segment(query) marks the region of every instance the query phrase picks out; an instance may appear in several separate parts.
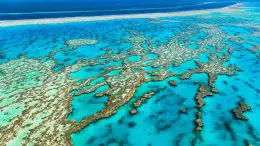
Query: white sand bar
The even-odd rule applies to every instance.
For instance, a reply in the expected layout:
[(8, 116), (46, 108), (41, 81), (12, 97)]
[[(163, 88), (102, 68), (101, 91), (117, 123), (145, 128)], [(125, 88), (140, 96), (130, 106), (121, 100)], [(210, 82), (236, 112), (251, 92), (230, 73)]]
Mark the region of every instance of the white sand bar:
[(12, 20), (0, 21), (0, 27), (4, 27), (22, 25), (42, 24), (54, 24), (65, 23), (78, 22), (97, 21), (109, 20), (118, 19), (125, 19), (144, 18), (155, 18), (164, 17), (183, 16), (188, 16), (199, 15), (208, 14), (213, 12), (228, 13), (242, 10), (238, 9), (244, 5), (241, 3), (237, 3), (237, 4), (222, 8), (216, 9), (199, 10), (187, 11), (176, 12), (160, 13), (153, 13), (139, 14), (119, 15), (98, 16), (75, 17), (54, 18), (34, 19), (16, 20)]

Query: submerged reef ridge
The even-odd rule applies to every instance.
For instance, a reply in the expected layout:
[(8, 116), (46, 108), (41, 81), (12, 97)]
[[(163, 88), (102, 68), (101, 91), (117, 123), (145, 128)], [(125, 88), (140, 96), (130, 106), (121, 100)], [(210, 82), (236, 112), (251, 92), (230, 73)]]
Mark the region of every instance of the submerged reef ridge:
[[(27, 47), (31, 49), (35, 46), (29, 45), (16, 57), (10, 57), (8, 52), (0, 53), (0, 116), (0, 145), (72, 145), (74, 136), (93, 126), (111, 118), (124, 115), (120, 120), (119, 124), (128, 123), (126, 128), (138, 128), (140, 123), (132, 120), (143, 115), (148, 123), (154, 126), (146, 131), (150, 137), (152, 129), (156, 129), (155, 133), (159, 135), (170, 129), (178, 134), (170, 142), (179, 146), (184, 141), (194, 145), (203, 143), (208, 131), (212, 134), (219, 129), (228, 133), (221, 137), (223, 141), (230, 138), (233, 144), (240, 139), (234, 131), (234, 124), (243, 125), (242, 130), (248, 128), (247, 135), (248, 143), (259, 144), (259, 139), (256, 126), (249, 120), (255, 116), (243, 116), (244, 112), (251, 110), (250, 114), (256, 111), (258, 104), (253, 102), (240, 90), (241, 88), (232, 84), (243, 85), (244, 91), (252, 93), (252, 100), (259, 99), (259, 88), (256, 83), (258, 78), (254, 73), (259, 73), (259, 27), (251, 21), (255, 20), (249, 12), (234, 12), (231, 14), (212, 14), (175, 18), (167, 18), (132, 20), (121, 20), (98, 22), (92, 23), (93, 29), (89, 28), (85, 33), (86, 37), (78, 36), (61, 38), (62, 45), (51, 47), (41, 48), (44, 53), (38, 54), (39, 50), (27, 51)], [(108, 124), (102, 138), (110, 138), (99, 145), (118, 143), (117, 139), (112, 136), (114, 127)], [(95, 108), (100, 104), (104, 105), (99, 110), (78, 116), (76, 111), (80, 109), (77, 105), (83, 106), (84, 111), (88, 109), (89, 103), (94, 103)], [(85, 144), (92, 145), (98, 145), (94, 137), (90, 137)], [(218, 119), (214, 126), (208, 126), (209, 115), (213, 115), (212, 121)], [(124, 145), (129, 138), (124, 135), (124, 139), (119, 142)], [(94, 101), (107, 98), (104, 103)], [(178, 132), (179, 128), (184, 128), (183, 132)], [(95, 25), (100, 31), (94, 30)], [(78, 27), (72, 27), (74, 32)], [(241, 101), (238, 107), (235, 103)], [(248, 61), (252, 67), (248, 68)], [(189, 135), (186, 130), (190, 128)], [(229, 103), (230, 107), (225, 107)], [(227, 122), (226, 118), (232, 122)], [(4, 46), (8, 49), (9, 45)], [(241, 27), (242, 23), (245, 27)], [(245, 78), (245, 74), (249, 75)], [(192, 98), (188, 97), (192, 94)]]

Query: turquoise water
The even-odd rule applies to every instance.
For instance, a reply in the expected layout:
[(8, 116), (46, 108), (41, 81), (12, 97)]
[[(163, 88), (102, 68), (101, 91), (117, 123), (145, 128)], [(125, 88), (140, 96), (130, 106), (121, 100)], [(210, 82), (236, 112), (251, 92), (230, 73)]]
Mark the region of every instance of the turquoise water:
[[(162, 70), (164, 66), (155, 66), (156, 63), (148, 64), (161, 57), (156, 53), (159, 46), (168, 43), (170, 39), (175, 38), (179, 43), (179, 47), (183, 46), (189, 50), (198, 51), (202, 41), (206, 39), (222, 37), (220, 44), (216, 43), (212, 40), (203, 47), (205, 49), (197, 56), (174, 67), (174, 63), (169, 63), (165, 72), (179, 74), (183, 74), (198, 67), (197, 62), (208, 63), (210, 54), (223, 55), (228, 52), (228, 48), (234, 49), (229, 58), (224, 62), (224, 66), (234, 64), (243, 71), (237, 71), (234, 76), (218, 75), (214, 87), (219, 91), (212, 96), (204, 98), (205, 104), (201, 109), (202, 115), (203, 127), (201, 132), (194, 131), (197, 110), (195, 97), (200, 85), (205, 84), (208, 88), (209, 75), (205, 72), (192, 74), (188, 79), (184, 80), (177, 76), (167, 78), (161, 81), (146, 82), (137, 87), (133, 97), (126, 104), (119, 108), (115, 115), (104, 119), (98, 120), (70, 136), (74, 146), (128, 145), (149, 146), (171, 145), (176, 146), (196, 145), (203, 146), (217, 146), (230, 145), (242, 146), (249, 143), (255, 146), (260, 145), (260, 126), (259, 122), (260, 108), (260, 77), (259, 50), (260, 42), (259, 13), (253, 14), (246, 12), (237, 12), (233, 14), (208, 14), (197, 16), (151, 19), (137, 19), (117, 20), (44, 25), (31, 25), (0, 28), (0, 63), (3, 64), (21, 57), (46, 60), (51, 59), (56, 60), (56, 67), (52, 69), (57, 72), (62, 72), (64, 68), (74, 65), (79, 61), (90, 60), (99, 57), (97, 61), (101, 64), (85, 66), (69, 74), (69, 78), (82, 81), (95, 76), (99, 77), (92, 81), (83, 88), (87, 89), (112, 77), (116, 78), (125, 70), (124, 65), (128, 63), (128, 67), (135, 64), (136, 72), (145, 71), (155, 71)], [(98, 112), (104, 108), (109, 95), (97, 97), (96, 94), (111, 88), (107, 85), (103, 85), (93, 92), (73, 96), (71, 107), (72, 111), (67, 119), (79, 122), (83, 119)], [(139, 37), (150, 38), (147, 42), (143, 42), (143, 48), (149, 48), (151, 42), (154, 49), (151, 53), (144, 49), (127, 57), (111, 60), (114, 56), (124, 56), (130, 49), (138, 49), (128, 38), (133, 38), (137, 33)], [(243, 114), (249, 119), (245, 121), (234, 118), (232, 111), (243, 101), (250, 105), (251, 109)], [(66, 41), (81, 38), (96, 39), (98, 43), (91, 45), (82, 45), (75, 49), (66, 46)], [(128, 111), (132, 109), (132, 104), (150, 90), (156, 93), (137, 109), (137, 115), (130, 115)], [(142, 59), (141, 51), (147, 51), (145, 66), (138, 68)], [(105, 48), (115, 53), (102, 59), (100, 56), (106, 53)], [(114, 68), (105, 77), (99, 75), (107, 71), (108, 67)], [(61, 48), (66, 48), (51, 57), (50, 53)], [(174, 80), (178, 86), (169, 86), (169, 80)], [(167, 53), (170, 57), (171, 52), (182, 53), (176, 48)], [(259, 49), (254, 52), (249, 50), (255, 47)], [(185, 109), (186, 113), (181, 113), (180, 109)], [(220, 36), (214, 32), (221, 32)], [(221, 48), (219, 52), (217, 46)], [(147, 73), (147, 77), (152, 76)], [(0, 72), (0, 76), (4, 73)]]

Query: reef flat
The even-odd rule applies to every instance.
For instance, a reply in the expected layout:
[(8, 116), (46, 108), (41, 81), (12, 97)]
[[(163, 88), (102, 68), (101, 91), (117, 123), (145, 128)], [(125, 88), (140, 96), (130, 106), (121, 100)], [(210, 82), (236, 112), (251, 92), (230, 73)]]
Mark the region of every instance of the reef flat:
[(1, 145), (19, 145), (22, 143), (26, 145), (34, 144), (45, 145), (57, 145), (66, 143), (65, 132), (68, 127), (66, 124), (66, 116), (69, 112), (69, 105), (70, 99), (68, 90), (71, 90), (73, 81), (68, 79), (65, 73), (58, 74), (53, 72), (52, 69), (55, 61), (50, 61), (42, 63), (36, 60), (21, 58), (1, 65), (0, 67), (4, 74), (0, 77), (1, 83), (0, 82), (1, 90), (1, 126), (0, 130), (1, 132)]
[(0, 56), (0, 145), (144, 145), (251, 145), (260, 145), (260, 127), (258, 123), (260, 110), (259, 57), (260, 36), (259, 21), (259, 13), (244, 10), (227, 13), (209, 13), (196, 16), (168, 17), (152, 19), (136, 19), (84, 22), (49, 25), (30, 25), (0, 28), (1, 43)]
[(0, 77), (1, 95), (1, 129), (0, 127), (1, 135), (1, 145), (18, 145), (22, 144), (27, 145), (63, 145), (71, 143), (66, 140), (66, 131), (71, 128), (71, 124), (67, 122), (66, 118), (70, 111), (70, 104), (72, 97), (69, 92), (74, 89), (80, 88), (80, 85), (75, 85), (75, 80), (68, 79), (68, 74), (64, 73), (56, 73), (52, 71), (52, 67), (56, 64), (51, 60), (43, 63), (38, 60), (22, 58), (0, 65), (1, 70), (5, 73)]

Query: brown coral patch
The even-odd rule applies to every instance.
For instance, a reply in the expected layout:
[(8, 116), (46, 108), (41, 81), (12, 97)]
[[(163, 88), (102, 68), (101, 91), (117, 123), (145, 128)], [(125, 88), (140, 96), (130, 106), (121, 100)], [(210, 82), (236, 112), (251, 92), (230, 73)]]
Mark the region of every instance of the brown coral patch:
[(251, 109), (249, 105), (248, 104), (244, 102), (240, 102), (238, 107), (236, 109), (232, 110), (233, 113), (236, 118), (242, 120), (248, 120), (248, 118), (247, 117), (243, 115), (243, 113), (250, 110)]

